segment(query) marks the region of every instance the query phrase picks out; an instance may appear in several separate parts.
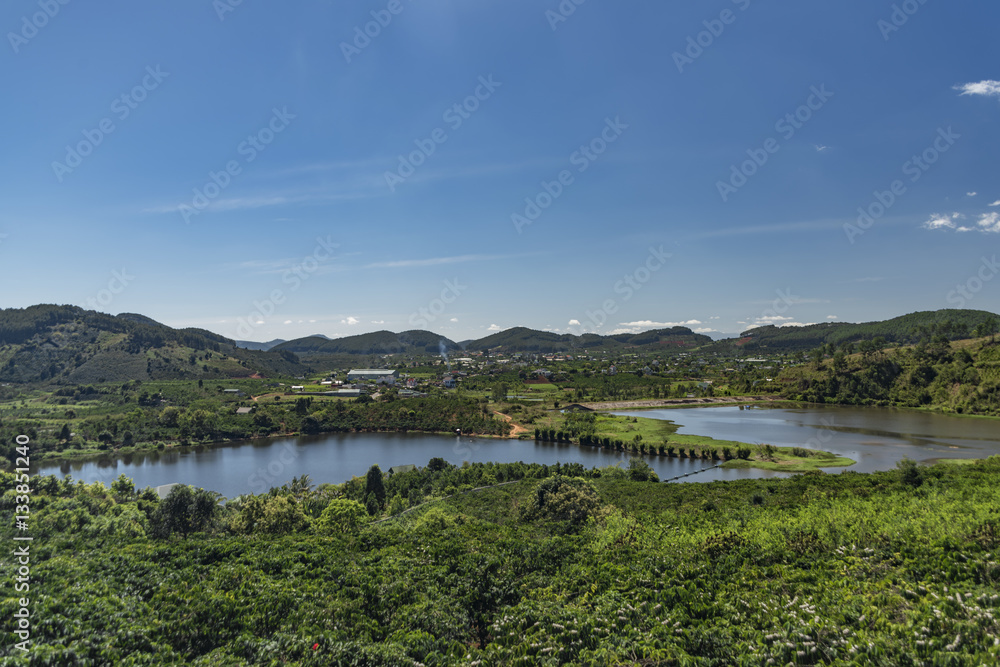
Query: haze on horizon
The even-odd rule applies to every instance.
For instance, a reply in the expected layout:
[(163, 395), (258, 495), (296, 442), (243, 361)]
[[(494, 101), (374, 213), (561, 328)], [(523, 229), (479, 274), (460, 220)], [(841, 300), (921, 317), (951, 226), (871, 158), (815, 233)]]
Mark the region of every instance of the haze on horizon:
[(111, 0), (98, 6), (50, 0), (12, 0), (0, 9), (5, 44), (0, 78), (10, 95), (0, 173), (5, 189), (0, 215), (0, 308), (63, 302), (112, 313), (136, 312), (175, 327), (197, 326), (243, 341), (427, 329), (458, 342), (516, 326), (566, 333), (637, 331), (680, 325), (701, 333), (734, 333), (765, 324), (884, 320), (913, 311), (952, 308), (1000, 311), (995, 249), (1000, 236), (1000, 185), (996, 181), (1000, 114), (1000, 47), (991, 33), (1000, 12), (996, 5), (847, 0), (834, 6), (771, 6), (758, 0), (700, 1), (677, 7), (641, 0), (623, 6), (573, 0), (492, 2), (384, 0), (274, 5), (230, 0), (186, 0), (157, 7)]

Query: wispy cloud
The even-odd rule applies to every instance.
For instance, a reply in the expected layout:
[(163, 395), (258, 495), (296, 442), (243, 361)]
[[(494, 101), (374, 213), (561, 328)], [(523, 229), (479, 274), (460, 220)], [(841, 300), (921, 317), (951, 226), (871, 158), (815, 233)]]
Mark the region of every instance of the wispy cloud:
[(921, 227), (929, 230), (945, 230), (949, 229), (959, 233), (977, 231), (983, 233), (1000, 233), (1000, 213), (996, 212), (980, 213), (975, 226), (961, 225), (956, 221), (964, 219), (964, 215), (957, 213), (946, 215), (934, 214)]
[(401, 260), (376, 262), (365, 265), (364, 268), (368, 269), (377, 268), (408, 268), (425, 267), (481, 261), (491, 261), (521, 257), (526, 255), (493, 255), (472, 254), (457, 256)]
[(639, 328), (645, 328), (649, 329), (656, 328), (668, 328), (680, 326), (693, 326), (702, 324), (702, 322), (698, 320), (691, 320), (684, 322), (656, 322), (648, 320), (624, 323), (620, 323), (620, 327)]
[(816, 220), (811, 221), (779, 223), (764, 225), (755, 225), (723, 228), (704, 232), (693, 235), (693, 238), (710, 238), (734, 236), (757, 235), (794, 232), (819, 232), (842, 228), (845, 220)]
[(930, 219), (924, 222), (922, 227), (929, 230), (946, 229), (944, 228), (957, 229), (957, 221), (965, 217), (961, 214), (956, 212), (951, 214), (933, 214)]
[(1000, 213), (994, 212), (992, 213), (982, 214), (977, 222), (980, 231), (986, 233), (1000, 233)]
[(962, 95), (975, 95), (991, 97), (1000, 97), (1000, 81), (990, 80), (983, 80), (983, 81), (967, 83), (954, 86), (954, 90), (960, 90)]

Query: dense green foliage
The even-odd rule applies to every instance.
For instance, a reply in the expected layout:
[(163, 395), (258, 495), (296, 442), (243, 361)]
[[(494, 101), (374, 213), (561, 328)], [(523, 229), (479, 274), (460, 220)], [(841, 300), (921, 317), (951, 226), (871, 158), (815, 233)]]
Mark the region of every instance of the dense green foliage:
[(861, 354), (850, 356), (839, 350), (829, 360), (817, 354), (813, 365), (786, 372), (783, 377), (787, 382), (787, 396), (801, 400), (845, 404), (926, 407), (963, 414), (1000, 415), (1000, 344), (986, 340), (978, 344), (954, 345), (943, 337), (911, 347), (883, 351), (874, 345), (866, 347)]
[[(159, 501), (121, 479), (110, 489), (46, 478), (33, 480), (31, 598), (32, 646), (27, 656), (13, 648), (16, 637), (5, 628), (3, 665), (155, 664), (230, 665), (615, 665), (984, 665), (998, 662), (1000, 502), (1000, 458), (967, 466), (921, 468), (904, 464), (899, 471), (875, 474), (807, 475), (791, 479), (681, 485), (641, 483), (590, 470), (588, 482), (548, 474), (487, 490), (452, 496), (375, 525), (341, 487), (312, 488), (303, 481), (214, 509), (196, 532), (163, 531), (163, 521), (198, 511), (195, 503)], [(417, 486), (453, 483), (474, 470), (435, 464), (409, 474)], [(10, 543), (15, 493), (10, 475), (3, 478), (4, 539)], [(492, 466), (492, 477), (516, 472), (515, 466)], [(393, 476), (384, 480), (388, 497), (400, 490)], [(10, 596), (1, 603), (8, 619), (17, 606)], [(1, 575), (10, 582), (13, 565), (5, 559)], [(244, 515), (261, 517), (248, 531)]]
[(925, 342), (942, 335), (951, 340), (988, 335), (996, 331), (998, 316), (988, 311), (944, 309), (936, 311), (915, 312), (885, 321), (854, 324), (831, 322), (799, 327), (779, 327), (772, 325), (758, 327), (743, 333), (741, 339), (718, 342), (712, 347), (713, 351), (731, 351), (738, 349), (750, 354), (779, 351), (803, 351), (829, 344), (837, 346), (880, 338), (889, 343), (910, 344)]

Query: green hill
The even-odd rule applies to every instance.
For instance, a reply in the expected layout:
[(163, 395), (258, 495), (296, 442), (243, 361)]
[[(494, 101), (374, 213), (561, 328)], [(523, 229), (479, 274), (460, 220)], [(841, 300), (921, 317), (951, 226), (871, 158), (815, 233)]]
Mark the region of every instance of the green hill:
[(930, 342), (881, 351), (872, 341), (859, 344), (859, 354), (848, 355), (840, 349), (830, 358), (815, 350), (812, 363), (786, 369), (779, 377), (784, 387), (783, 393), (790, 399), (822, 403), (916, 407), (965, 414), (1000, 416), (1000, 344), (991, 338), (950, 342), (943, 335)]
[(619, 351), (628, 348), (644, 348), (648, 350), (680, 350), (697, 348), (712, 343), (711, 337), (695, 333), (685, 327), (653, 330), (637, 334), (620, 334), (604, 336), (593, 334), (576, 335), (538, 331), (523, 327), (515, 327), (478, 340), (467, 341), (462, 344), (467, 350), (478, 351), (496, 350), (504, 353), (517, 352), (567, 352), (602, 349)]
[(411, 330), (397, 334), (389, 331), (380, 331), (330, 340), (320, 336), (313, 336), (286, 342), (274, 347), (274, 351), (285, 351), (303, 355), (357, 355), (380, 354), (439, 354), (442, 346), (449, 350), (457, 349), (456, 343), (435, 333), (424, 331)]
[(929, 340), (942, 335), (951, 340), (970, 338), (974, 335), (977, 328), (986, 325), (991, 319), (996, 320), (997, 315), (986, 311), (943, 309), (944, 310), (916, 312), (884, 321), (861, 323), (824, 323), (801, 327), (787, 327), (765, 326), (745, 331), (740, 338), (719, 341), (712, 346), (711, 351), (752, 354), (769, 351), (776, 352), (791, 352), (808, 350), (831, 343), (838, 346), (882, 337), (887, 343), (912, 344)]
[(256, 373), (266, 375), (302, 373), (302, 364), (294, 354), (236, 349), (233, 341), (215, 333), (199, 329), (173, 329), (140, 315), (128, 314), (114, 316), (73, 306), (39, 305), (23, 309), (0, 309), (0, 381), (22, 383), (80, 384), (106, 381), (248, 377)]

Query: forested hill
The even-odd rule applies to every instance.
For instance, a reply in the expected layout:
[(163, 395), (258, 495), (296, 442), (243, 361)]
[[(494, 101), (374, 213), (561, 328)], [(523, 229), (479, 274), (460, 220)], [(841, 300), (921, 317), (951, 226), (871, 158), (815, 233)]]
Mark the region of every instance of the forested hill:
[(215, 333), (199, 329), (174, 329), (140, 315), (126, 314), (114, 316), (72, 306), (38, 305), (26, 309), (0, 309), (0, 382), (42, 382), (74, 384), (108, 381), (195, 378), (226, 378), (302, 372), (303, 366), (295, 354), (257, 351), (236, 348), (233, 341)]
[(858, 354), (848, 354), (842, 349), (827, 355), (820, 347), (813, 350), (811, 363), (787, 368), (780, 376), (784, 395), (794, 400), (823, 403), (917, 407), (964, 414), (1000, 416), (1000, 344), (995, 337), (951, 342), (940, 336), (930, 342), (883, 350), (871, 340), (860, 343)]
[(274, 351), (286, 351), (301, 355), (358, 355), (381, 354), (440, 354), (442, 348), (448, 351), (457, 349), (456, 343), (435, 333), (417, 330), (412, 330), (397, 334), (389, 331), (381, 331), (333, 339), (328, 339), (322, 336), (314, 336), (288, 341), (274, 347)]
[(781, 352), (804, 351), (830, 344), (840, 347), (846, 344), (881, 338), (887, 343), (910, 344), (929, 341), (940, 336), (953, 340), (989, 335), (997, 327), (998, 315), (986, 311), (970, 310), (942, 309), (944, 310), (916, 312), (884, 321), (861, 323), (824, 323), (801, 327), (787, 327), (765, 326), (746, 331), (737, 339), (729, 339), (716, 342), (710, 350), (726, 353), (754, 353), (766, 351)]
[(653, 330), (637, 334), (619, 334), (602, 336), (595, 334), (574, 335), (532, 330), (524, 327), (516, 327), (477, 340), (465, 341), (462, 345), (465, 349), (476, 351), (499, 350), (505, 353), (516, 352), (567, 352), (603, 349), (611, 351), (640, 347), (650, 351), (663, 351), (692, 349), (712, 343), (711, 337), (695, 333), (687, 327), (677, 327)]

